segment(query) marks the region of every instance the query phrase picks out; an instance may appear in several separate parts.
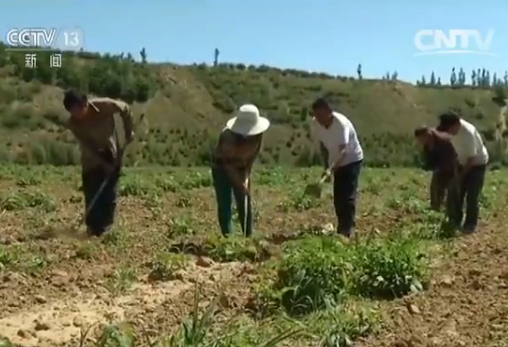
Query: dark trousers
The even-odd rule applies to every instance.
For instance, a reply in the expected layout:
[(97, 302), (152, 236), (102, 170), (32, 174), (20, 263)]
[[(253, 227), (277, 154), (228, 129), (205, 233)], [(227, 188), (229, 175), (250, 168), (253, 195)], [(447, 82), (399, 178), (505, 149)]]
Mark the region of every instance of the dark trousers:
[(434, 171), (432, 175), (430, 186), (430, 204), (432, 209), (436, 211), (440, 210), (445, 198), (448, 187), (452, 183), (453, 174), (445, 172), (438, 171)]
[(334, 204), (336, 215), (338, 219), (338, 224), (337, 231), (342, 234), (349, 237), (352, 233), (355, 226), (356, 202), (359, 177), (363, 160), (356, 162), (337, 168), (334, 173), (333, 191), (334, 197)]
[[(85, 222), (91, 233), (97, 236), (101, 235), (113, 224), (117, 205), (117, 198), (118, 184), (120, 173), (120, 168), (116, 169), (108, 175), (103, 167), (98, 167), (82, 173), (82, 182), (85, 199), (85, 207), (87, 211), (94, 198), (96, 197), (94, 204), (85, 219)], [(106, 179), (107, 180), (101, 192), (99, 191)]]
[(461, 176), (457, 181), (450, 185), (447, 195), (447, 212), (449, 220), (457, 227), (461, 226), (463, 218), (463, 211), (464, 199), (466, 203), (466, 214), (464, 224), (464, 230), (473, 231), (477, 226), (479, 215), (479, 199), (483, 188), (486, 171), (486, 165), (480, 165), (471, 168), (467, 173)]
[[(245, 195), (234, 188), (228, 175), (221, 167), (212, 167), (212, 173), (213, 183), (215, 191), (218, 210), (218, 216), (220, 228), (223, 235), (226, 236), (230, 234), (232, 230), (232, 197), (234, 196), (243, 233), (247, 236), (252, 235), (253, 223), (253, 218), (250, 194)], [(245, 211), (245, 199), (247, 199), (247, 211)], [(246, 212), (247, 214), (246, 226), (244, 226)]]

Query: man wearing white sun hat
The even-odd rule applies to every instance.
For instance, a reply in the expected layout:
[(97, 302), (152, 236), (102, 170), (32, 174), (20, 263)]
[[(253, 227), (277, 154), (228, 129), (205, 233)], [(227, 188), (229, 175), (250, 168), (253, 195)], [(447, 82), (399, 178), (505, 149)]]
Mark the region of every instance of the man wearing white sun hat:
[(245, 104), (238, 109), (235, 116), (228, 121), (225, 128), (221, 132), (212, 163), (212, 174), (218, 209), (218, 218), (222, 234), (226, 236), (231, 233), (232, 207), (232, 196), (234, 195), (236, 202), (243, 233), (247, 236), (252, 235), (253, 214), (250, 193), (250, 177), (252, 166), (260, 151), (261, 147), (263, 134), (270, 126), (269, 120), (261, 116), (257, 107), (251, 104)]

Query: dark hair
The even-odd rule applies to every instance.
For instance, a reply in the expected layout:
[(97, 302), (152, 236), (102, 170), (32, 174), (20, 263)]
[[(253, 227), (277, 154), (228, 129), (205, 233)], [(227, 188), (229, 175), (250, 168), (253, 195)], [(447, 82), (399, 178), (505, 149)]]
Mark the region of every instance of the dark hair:
[(314, 111), (320, 109), (332, 110), (331, 109), (331, 107), (328, 101), (325, 99), (321, 97), (320, 97), (313, 102), (312, 106), (312, 110)]
[(453, 126), (459, 123), (460, 123), (461, 118), (457, 111), (452, 110), (441, 114), (439, 117), (440, 123), (439, 121), (438, 129), (441, 131), (447, 131)]
[(414, 130), (414, 135), (415, 137), (419, 137), (425, 135), (429, 133), (429, 128), (426, 126), (420, 126)]
[(87, 102), (87, 98), (85, 94), (82, 94), (73, 89), (66, 91), (64, 95), (63, 103), (66, 110), (69, 111), (74, 107), (83, 105)]

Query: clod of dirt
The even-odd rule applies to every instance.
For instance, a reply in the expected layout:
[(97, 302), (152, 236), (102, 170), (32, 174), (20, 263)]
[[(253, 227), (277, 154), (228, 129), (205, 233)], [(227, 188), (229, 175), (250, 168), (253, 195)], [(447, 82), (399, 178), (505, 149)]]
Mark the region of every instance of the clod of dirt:
[(196, 265), (200, 266), (201, 267), (207, 267), (207, 268), (212, 266), (213, 264), (213, 262), (210, 258), (206, 257), (198, 256), (196, 263)]
[(12, 282), (18, 284), (26, 284), (26, 280), (25, 280), (24, 276), (18, 273), (12, 272), (7, 272), (3, 277), (3, 282)]
[(17, 335), (22, 338), (28, 339), (35, 336), (35, 333), (31, 331), (24, 329), (20, 329), (19, 331), (18, 329)]
[(476, 290), (479, 290), (484, 288), (484, 285), (477, 280), (475, 280), (471, 283), (471, 287)]
[(80, 317), (74, 317), (72, 324), (75, 327), (80, 328), (84, 327), (85, 323), (83, 319)]
[(433, 337), (430, 341), (429, 347), (438, 347), (443, 346), (443, 341), (442, 339), (437, 337)]
[(417, 315), (421, 313), (420, 309), (416, 305), (409, 302), (407, 302), (406, 305), (407, 308), (409, 313), (413, 315)]
[(224, 308), (230, 308), (232, 307), (232, 303), (228, 296), (226, 294), (222, 293), (220, 296), (219, 301), (220, 305)]
[(255, 274), (256, 272), (256, 268), (253, 264), (249, 263), (244, 263), (242, 267), (240, 272), (240, 276), (244, 274)]
[(335, 230), (335, 229), (332, 223), (328, 223), (324, 225), (321, 231), (321, 233), (325, 235), (333, 233)]
[(455, 320), (450, 320), (446, 325), (444, 329), (445, 334), (450, 338), (451, 338), (455, 340), (459, 337), (459, 333), (457, 331), (457, 324)]
[(476, 277), (481, 275), (482, 273), (481, 271), (474, 269), (470, 269), (468, 273), (469, 277)]
[(51, 328), (49, 324), (45, 322), (35, 321), (35, 330), (38, 331), (43, 331), (50, 330), (50, 328)]
[(451, 276), (447, 275), (446, 275), (442, 277), (439, 283), (441, 285), (445, 287), (451, 287), (453, 284), (454, 280)]
[(187, 272), (183, 269), (181, 269), (174, 272), (174, 278), (183, 282), (185, 282), (187, 279)]
[(36, 295), (34, 298), (37, 303), (42, 304), (47, 303), (47, 301), (46, 297), (45, 297), (41, 295)]

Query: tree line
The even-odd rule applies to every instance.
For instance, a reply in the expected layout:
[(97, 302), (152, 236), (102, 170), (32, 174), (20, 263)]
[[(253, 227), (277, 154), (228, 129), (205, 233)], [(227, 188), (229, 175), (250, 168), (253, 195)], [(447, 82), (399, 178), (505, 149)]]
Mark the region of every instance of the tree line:
[[(0, 68), (9, 66), (10, 68), (8, 72), (10, 76), (17, 77), (26, 82), (37, 81), (47, 85), (55, 85), (64, 89), (75, 88), (87, 93), (125, 100), (130, 103), (147, 101), (154, 93), (158, 84), (158, 79), (153, 70), (148, 67), (146, 51), (144, 47), (140, 52), (141, 61), (137, 63), (131, 54), (121, 54), (117, 55), (82, 52), (38, 52), (36, 56), (36, 64), (32, 68), (26, 64), (26, 52), (14, 52), (7, 50), (7, 46), (0, 42)], [(50, 66), (51, 55), (56, 53), (62, 54), (62, 66), (57, 68)]]

